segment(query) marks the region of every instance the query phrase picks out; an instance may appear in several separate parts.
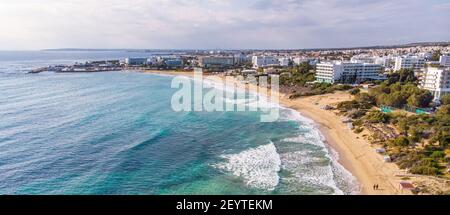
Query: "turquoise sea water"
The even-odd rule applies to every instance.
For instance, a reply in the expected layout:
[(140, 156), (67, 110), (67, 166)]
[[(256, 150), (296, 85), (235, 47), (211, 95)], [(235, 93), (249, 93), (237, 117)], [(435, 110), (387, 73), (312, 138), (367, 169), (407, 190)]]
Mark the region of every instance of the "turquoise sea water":
[[(24, 74), (25, 70), (42, 64), (69, 63), (82, 59), (94, 59), (111, 58), (111, 53), (80, 53), (50, 54), (38, 52), (32, 55), (28, 52), (11, 54), (0, 51), (0, 99), (0, 194), (349, 194), (357, 192), (358, 187), (353, 177), (335, 161), (337, 156), (324, 142), (314, 123), (293, 110), (282, 108), (280, 118), (277, 122), (261, 123), (259, 112), (174, 112), (170, 105), (171, 98), (176, 89), (169, 88), (173, 77), (129, 72), (66, 74), (47, 73), (35, 74)], [(126, 57), (130, 53), (113, 53), (113, 57)]]

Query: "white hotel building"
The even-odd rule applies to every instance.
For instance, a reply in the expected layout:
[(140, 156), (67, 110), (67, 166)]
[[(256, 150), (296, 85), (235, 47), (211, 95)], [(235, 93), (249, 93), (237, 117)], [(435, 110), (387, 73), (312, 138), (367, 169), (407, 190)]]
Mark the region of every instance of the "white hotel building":
[(255, 68), (265, 67), (270, 66), (275, 66), (279, 65), (279, 62), (277, 58), (270, 56), (253, 56), (252, 61), (254, 69)]
[(207, 56), (203, 57), (200, 57), (199, 61), (201, 66), (205, 68), (218, 67), (226, 67), (233, 66), (235, 63), (235, 59), (234, 57), (224, 56)]
[(347, 62), (325, 62), (323, 63), (318, 63), (316, 67), (316, 82), (335, 83), (345, 83), (350, 84), (359, 83), (370, 80), (381, 80), (385, 77), (381, 74), (382, 70), (382, 66), (378, 64), (365, 63)]
[(289, 66), (289, 65), (291, 61), (291, 59), (287, 57), (280, 57), (279, 59), (278, 57), (278, 62), (280, 66), (285, 67)]
[(440, 58), (440, 64), (441, 66), (450, 67), (450, 56), (446, 55), (442, 55)]
[(413, 70), (423, 69), (425, 65), (425, 59), (421, 57), (417, 56), (403, 56), (399, 57), (396, 57), (395, 60), (395, 64), (394, 71), (397, 71), (403, 69), (415, 69)]
[(445, 68), (429, 67), (424, 71), (420, 86), (423, 89), (429, 90), (434, 95), (434, 99), (435, 101), (439, 101), (441, 97), (445, 95), (450, 93), (450, 69), (449, 67)]
[(310, 62), (309, 61), (307, 58), (297, 57), (293, 59), (293, 63), (296, 65), (299, 65), (306, 62)]

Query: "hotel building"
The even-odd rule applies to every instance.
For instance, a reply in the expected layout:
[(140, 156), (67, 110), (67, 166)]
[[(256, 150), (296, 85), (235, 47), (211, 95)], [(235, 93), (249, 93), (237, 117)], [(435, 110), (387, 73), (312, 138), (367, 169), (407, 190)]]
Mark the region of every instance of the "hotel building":
[(382, 66), (378, 64), (363, 63), (347, 62), (326, 62), (322, 63), (318, 63), (316, 67), (316, 82), (335, 83), (343, 83), (350, 84), (359, 83), (370, 80), (381, 80), (385, 78), (381, 75), (382, 70)]
[(147, 60), (149, 59), (146, 58), (126, 58), (125, 60), (125, 64), (130, 65), (136, 66), (141, 65), (145, 65), (147, 64)]
[(440, 58), (440, 62), (439, 60), (441, 66), (450, 67), (450, 56), (446, 55), (442, 55)]
[(200, 62), (200, 66), (206, 68), (219, 67), (223, 68), (224, 67), (229, 67), (234, 65), (235, 63), (235, 58), (231, 56), (232, 57), (224, 56), (208, 56), (204, 57), (200, 57), (199, 62)]
[(434, 97), (434, 101), (439, 101), (441, 97), (445, 95), (450, 93), (450, 69), (449, 67), (445, 68), (429, 67), (424, 70), (424, 71), (420, 86), (423, 89), (429, 90), (433, 95)]
[(280, 66), (285, 67), (289, 66), (291, 60), (289, 59), (291, 58), (284, 57), (280, 57), (282, 58), (278, 58), (278, 61)]
[(254, 69), (255, 68), (265, 67), (270, 66), (275, 66), (279, 65), (279, 62), (277, 58), (270, 56), (253, 56), (252, 61)]
[(297, 57), (293, 59), (293, 63), (296, 65), (299, 65), (303, 63), (309, 62), (309, 60), (307, 58)]
[(394, 71), (397, 71), (403, 69), (412, 69), (416, 70), (424, 68), (425, 64), (425, 59), (421, 57), (415, 56), (403, 56), (399, 57), (396, 57), (395, 60), (395, 64)]

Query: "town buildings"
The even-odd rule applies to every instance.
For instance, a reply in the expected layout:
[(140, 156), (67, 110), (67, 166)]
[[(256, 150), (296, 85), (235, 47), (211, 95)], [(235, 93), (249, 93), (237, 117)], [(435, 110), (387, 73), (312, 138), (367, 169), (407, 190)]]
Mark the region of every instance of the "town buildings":
[(373, 56), (365, 55), (356, 55), (351, 58), (351, 62), (360, 63), (374, 63), (375, 59)]

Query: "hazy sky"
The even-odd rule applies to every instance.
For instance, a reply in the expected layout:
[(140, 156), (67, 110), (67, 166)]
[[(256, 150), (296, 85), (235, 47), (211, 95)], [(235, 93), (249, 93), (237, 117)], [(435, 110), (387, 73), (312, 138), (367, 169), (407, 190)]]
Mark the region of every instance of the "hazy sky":
[(54, 48), (204, 48), (293, 48), (340, 47), (393, 44), (423, 41), (450, 41), (450, 0), (0, 0), (0, 49), (5, 50)]

